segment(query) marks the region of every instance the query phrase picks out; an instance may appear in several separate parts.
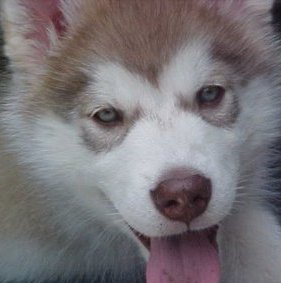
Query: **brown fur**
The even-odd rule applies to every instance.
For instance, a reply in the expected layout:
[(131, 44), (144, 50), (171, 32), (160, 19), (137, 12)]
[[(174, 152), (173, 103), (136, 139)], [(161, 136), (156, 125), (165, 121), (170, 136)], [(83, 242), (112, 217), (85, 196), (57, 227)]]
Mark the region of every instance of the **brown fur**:
[[(232, 67), (231, 72), (246, 79), (258, 75), (257, 68), (261, 72), (266, 72), (270, 66), (268, 58), (270, 54), (266, 54), (262, 48), (263, 39), (259, 42), (253, 42), (248, 28), (250, 24), (233, 28), (233, 21), (222, 15), (217, 15), (216, 9), (207, 9), (203, 6), (198, 7), (198, 1), (164, 0), (150, 1), (124, 0), (120, 1), (112, 0), (100, 0), (94, 1), (84, 1), (82, 9), (84, 15), (79, 26), (74, 27), (70, 35), (62, 41), (62, 46), (55, 54), (48, 59), (48, 73), (43, 79), (43, 85), (37, 93), (44, 92), (48, 89), (48, 94), (44, 100), (43, 105), (55, 99), (56, 103), (50, 103), (56, 108), (61, 105), (62, 109), (55, 110), (63, 113), (66, 105), (70, 107), (77, 98), (77, 94), (87, 85), (87, 77), (78, 69), (83, 67), (80, 62), (95, 61), (114, 61), (139, 74), (156, 86), (158, 82), (158, 77), (164, 67), (169, 61), (172, 55), (181, 47), (194, 39), (197, 35), (208, 40), (213, 47), (213, 56), (215, 61), (222, 62)], [(63, 106), (60, 100), (69, 102)], [(216, 40), (210, 41), (210, 35)]]

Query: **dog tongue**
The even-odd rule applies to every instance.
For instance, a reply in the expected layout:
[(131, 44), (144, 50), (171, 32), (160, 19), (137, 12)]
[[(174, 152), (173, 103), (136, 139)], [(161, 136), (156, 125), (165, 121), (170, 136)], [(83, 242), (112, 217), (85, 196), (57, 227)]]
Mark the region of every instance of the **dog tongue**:
[(147, 267), (147, 283), (219, 283), (219, 258), (217, 249), (207, 233), (205, 232), (199, 233), (191, 233), (179, 236), (168, 238), (151, 239), (150, 258)]

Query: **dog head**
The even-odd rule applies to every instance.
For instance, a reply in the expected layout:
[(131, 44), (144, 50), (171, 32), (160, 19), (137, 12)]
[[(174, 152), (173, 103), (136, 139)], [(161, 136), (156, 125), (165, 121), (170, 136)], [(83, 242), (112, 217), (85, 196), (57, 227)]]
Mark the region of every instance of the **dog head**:
[(6, 41), (5, 51), (11, 62), (14, 86), (6, 108), (6, 130), (13, 137), (12, 144), (33, 178), (63, 196), (72, 196), (83, 206), (99, 211), (99, 218), (108, 217), (116, 223), (116, 216), (111, 216), (112, 212), (118, 212), (123, 222), (116, 225), (124, 228), (127, 224), (135, 230), (149, 237), (179, 234), (188, 230), (199, 230), (215, 226), (231, 212), (241, 189), (241, 182), (254, 173), (250, 170), (249, 159), (258, 158), (266, 148), (274, 134), (274, 121), (276, 114), (274, 110), (275, 88), (272, 84), (272, 75), (276, 67), (273, 57), (275, 50), (269, 25), (271, 1), (168, 1), (137, 1), (133, 0), (115, 1), (58, 1), (4, 0), (2, 4), (2, 18)]

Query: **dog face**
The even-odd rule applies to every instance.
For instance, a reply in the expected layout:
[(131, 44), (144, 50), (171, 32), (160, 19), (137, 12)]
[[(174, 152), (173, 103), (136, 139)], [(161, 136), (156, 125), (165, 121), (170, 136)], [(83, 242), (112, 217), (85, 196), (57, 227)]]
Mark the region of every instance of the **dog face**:
[[(14, 95), (8, 103), (9, 130), (14, 138), (12, 145), (20, 155), (21, 160), (30, 170), (32, 177), (62, 197), (72, 197), (83, 206), (98, 209), (100, 218), (109, 218), (119, 227), (128, 230), (127, 224), (137, 231), (150, 237), (180, 234), (188, 229), (199, 230), (216, 225), (226, 217), (234, 207), (246, 174), (252, 175), (246, 161), (259, 155), (274, 128), (264, 125), (276, 117), (272, 108), (274, 97), (270, 78), (275, 66), (271, 42), (268, 37), (271, 31), (267, 27), (270, 3), (263, 1), (215, 1), (211, 4), (206, 1), (92, 1), (44, 1), (10, 0), (3, 2), (3, 21), (7, 40), (6, 51), (11, 60), (14, 73)], [(187, 179), (193, 184), (193, 176), (200, 176), (200, 180), (208, 180), (209, 193), (207, 202), (203, 196), (204, 210), (187, 221), (178, 221), (159, 208), (157, 201), (152, 195), (166, 181)], [(265, 109), (264, 113), (257, 113), (256, 109)], [(116, 213), (123, 221), (116, 221)], [(241, 19), (247, 19), (242, 26)]]

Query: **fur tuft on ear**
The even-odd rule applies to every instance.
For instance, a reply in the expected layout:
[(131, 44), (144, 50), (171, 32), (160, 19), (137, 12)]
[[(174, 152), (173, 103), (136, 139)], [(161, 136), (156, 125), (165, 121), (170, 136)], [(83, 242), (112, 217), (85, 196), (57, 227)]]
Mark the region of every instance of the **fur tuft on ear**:
[(205, 0), (200, 0), (203, 4), (208, 6), (208, 7), (217, 9), (219, 12), (223, 13), (227, 13), (227, 15), (231, 16), (240, 17), (238, 16), (245, 17), (251, 16), (254, 17), (268, 17), (273, 6), (274, 2), (274, 0), (215, 0), (211, 1)]
[(272, 8), (275, 1), (273, 0), (242, 0), (248, 9), (260, 14), (269, 13)]
[(22, 71), (30, 73), (36, 72), (54, 46), (58, 45), (58, 41), (65, 33), (67, 28), (68, 22), (73, 14), (74, 8), (79, 7), (77, 3), (81, 0), (74, 1), (58, 0), (2, 0), (2, 16), (2, 23), (4, 31), (5, 43), (5, 50), (6, 54), (10, 59), (13, 67), (15, 71)]

